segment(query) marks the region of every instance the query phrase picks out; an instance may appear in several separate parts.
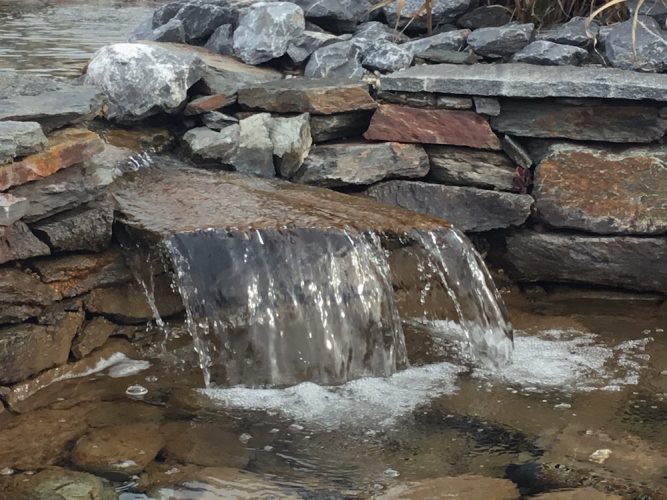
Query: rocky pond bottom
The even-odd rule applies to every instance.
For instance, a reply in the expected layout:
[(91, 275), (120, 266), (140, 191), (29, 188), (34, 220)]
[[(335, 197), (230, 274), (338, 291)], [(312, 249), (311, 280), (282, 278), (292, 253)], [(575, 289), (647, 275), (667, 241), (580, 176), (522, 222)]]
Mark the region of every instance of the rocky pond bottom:
[[(148, 338), (136, 351), (114, 343), (82, 369), (40, 391), (15, 407), (20, 413), (0, 415), (0, 499), (37, 498), (40, 491), (59, 491), (60, 498), (190, 498), (441, 498), (442, 491), (457, 492), (461, 498), (666, 498), (667, 391), (665, 319), (651, 300), (561, 290), (550, 293), (510, 293), (505, 296), (516, 330), (514, 364), (499, 370), (483, 371), (456, 361), (457, 328), (446, 322), (404, 323), (412, 367), (387, 378), (363, 378), (334, 388), (306, 383), (283, 389), (201, 388), (201, 376), (186, 333), (175, 328), (165, 352)], [(577, 496), (556, 496), (555, 489), (578, 488)]]

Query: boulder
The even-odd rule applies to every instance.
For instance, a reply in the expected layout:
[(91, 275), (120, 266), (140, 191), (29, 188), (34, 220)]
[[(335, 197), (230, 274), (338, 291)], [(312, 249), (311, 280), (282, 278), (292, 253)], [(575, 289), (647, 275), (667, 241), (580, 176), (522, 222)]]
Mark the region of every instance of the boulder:
[(259, 85), (249, 86), (240, 90), (238, 96), (239, 103), (246, 108), (282, 113), (296, 113), (329, 114), (374, 109), (377, 105), (370, 95), (368, 83), (349, 81), (337, 78), (317, 79), (293, 78)]
[(295, 64), (299, 64), (307, 60), (311, 54), (321, 47), (326, 46), (341, 41), (341, 38), (332, 34), (321, 32), (307, 30), (302, 34), (290, 43), (287, 49), (287, 54)]
[(446, 64), (414, 67), (381, 77), (381, 87), (385, 91), (420, 92), (424, 91), (451, 94), (503, 97), (524, 97), (528, 98), (565, 97), (593, 98), (667, 101), (667, 74), (640, 75), (632, 72), (609, 68), (591, 67), (553, 67), (514, 63), (510, 64), (478, 65), (470, 66)]
[(219, 27), (226, 24), (235, 24), (238, 17), (237, 11), (233, 6), (227, 5), (223, 2), (218, 3), (190, 2), (182, 6), (173, 19), (181, 21), (187, 43), (194, 43), (205, 40)]
[(412, 53), (414, 57), (425, 58), (424, 56), (433, 51), (460, 51), (465, 47), (467, 38), (471, 34), (470, 30), (465, 29), (445, 32), (401, 44), (402, 48)]
[(43, 220), (31, 227), (34, 233), (41, 239), (48, 244), (52, 252), (83, 251), (99, 252), (109, 247), (111, 243), (113, 218), (113, 206), (108, 202), (101, 202), (87, 205)]
[(413, 57), (412, 53), (397, 45), (391, 42), (380, 40), (370, 45), (364, 52), (362, 60), (362, 65), (366, 68), (374, 71), (387, 72), (392, 72), (407, 68), (412, 64)]
[(6, 190), (11, 187), (23, 184), (49, 176), (60, 170), (82, 162), (91, 157), (102, 150), (104, 146), (98, 135), (85, 129), (64, 129), (53, 133), (50, 137), (46, 150), (29, 156), (19, 161), (0, 167), (0, 191)]
[(83, 321), (83, 312), (63, 312), (52, 325), (25, 323), (14, 326), (0, 328), (0, 383), (9, 384), (21, 381), (48, 368), (65, 363), (68, 358), (72, 340), (78, 331)]
[(153, 461), (165, 443), (158, 423), (150, 423), (134, 423), (115, 425), (93, 430), (76, 441), (71, 453), (71, 461), (80, 469), (115, 480), (123, 480), (140, 473)]
[(541, 102), (536, 106), (534, 101), (508, 101), (503, 101), (500, 115), (491, 119), (491, 126), (494, 130), (508, 134), (525, 137), (550, 138), (566, 138), (576, 140), (585, 140), (621, 143), (636, 142), (642, 143), (655, 141), (664, 136), (667, 125), (660, 119), (658, 109), (650, 106), (590, 104), (572, 105)]
[(0, 226), (10, 226), (26, 215), (29, 205), (29, 201), (27, 198), (17, 197), (9, 193), (0, 193)]
[(38, 256), (49, 255), (50, 251), (49, 247), (37, 238), (23, 222), (18, 221), (11, 225), (7, 226), (0, 226), (0, 264), (16, 260), (20, 260)]
[[(409, 24), (410, 29), (415, 30), (424, 29), (426, 26), (426, 15), (422, 8), (423, 4), (423, 0), (404, 0), (399, 15), (396, 2), (390, 2), (385, 6), (382, 9), (390, 26), (398, 26), (402, 28)], [(432, 5), (432, 14), (434, 26), (451, 22), (469, 9), (472, 0), (433, 0)]]
[(564, 233), (540, 233), (532, 231), (523, 231), (507, 237), (507, 260), (515, 270), (518, 278), (524, 281), (541, 282), (579, 283), (665, 293), (667, 289), (667, 270), (663, 264), (667, 258), (667, 240), (663, 238), (643, 238), (620, 236), (593, 236)]
[(84, 294), (96, 288), (127, 283), (133, 280), (132, 274), (126, 266), (122, 254), (117, 247), (104, 252), (89, 254), (76, 254), (31, 260), (30, 264), (45, 284), (56, 294), (63, 297), (72, 297)]
[(314, 147), (298, 173), (293, 177), (293, 181), (301, 183), (329, 187), (340, 187), (348, 185), (369, 185), (387, 178), (418, 178), (423, 177), (428, 173), (429, 167), (428, 158), (422, 146), (394, 143), (379, 143), (375, 144), (361, 143), (345, 143), (341, 144), (322, 145)]
[(540, 40), (531, 43), (514, 54), (511, 59), (513, 62), (543, 65), (580, 65), (588, 56), (588, 50), (570, 45), (559, 44), (544, 40)]
[(522, 225), (530, 215), (533, 199), (530, 195), (517, 194), (479, 189), (471, 187), (451, 186), (411, 181), (390, 181), (370, 187), (365, 194), (377, 200), (407, 209), (437, 217), (446, 220), (459, 229), (466, 232), (477, 232)]
[(149, 33), (143, 34), (137, 34), (129, 41), (144, 40), (149, 40), (162, 42), (185, 43), (186, 37), (183, 22), (177, 19), (172, 19), (165, 24), (156, 28)]
[(10, 162), (15, 158), (32, 154), (41, 151), (47, 144), (47, 140), (39, 123), (35, 122), (0, 121), (0, 165)]
[(233, 55), (233, 26), (230, 24), (223, 24), (217, 28), (210, 36), (205, 44), (205, 48), (218, 54), (225, 55)]
[(426, 147), (431, 166), (429, 178), (435, 181), (447, 184), (478, 187), (488, 189), (494, 189), (504, 191), (517, 191), (516, 180), (517, 176), (514, 164), (503, 154), (498, 152), (482, 151), (463, 147), (430, 145)]
[(161, 6), (154, 11), (152, 18), (152, 27), (157, 28), (165, 24), (175, 17), (178, 12), (180, 11), (184, 4), (183, 0), (171, 2)]
[(312, 54), (305, 68), (304, 75), (310, 78), (332, 78), (359, 79), (366, 73), (361, 63), (362, 51), (360, 47), (352, 41), (336, 43), (319, 48)]
[(523, 24), (514, 22), (503, 26), (498, 27), (480, 28), (474, 31), (468, 36), (467, 43), (476, 53), (482, 56), (490, 58), (504, 58), (509, 57), (523, 48), (530, 43), (534, 29), (534, 25), (530, 23)]
[(541, 161), (536, 170), (533, 195), (536, 199), (537, 216), (552, 227), (575, 229), (602, 234), (621, 234), (658, 235), (667, 233), (667, 206), (664, 201), (667, 190), (667, 152), (662, 148), (628, 148), (622, 151), (610, 151), (600, 148), (570, 145), (553, 146), (547, 157)]
[(303, 10), (295, 4), (287, 2), (259, 2), (249, 7), (241, 14), (238, 27), (234, 33), (233, 38), (234, 54), (246, 63), (256, 65), (280, 57), (285, 54), (290, 44), (304, 33), (305, 27), (305, 20)]
[(354, 31), (357, 24), (367, 17), (372, 7), (371, 1), (367, 0), (294, 0), (293, 3), (299, 5), (303, 10), (307, 19), (326, 27), (338, 33), (343, 32), (350, 32)]
[(466, 13), (457, 20), (457, 24), (462, 27), (472, 29), (492, 27), (500, 27), (510, 22), (512, 15), (509, 9), (501, 5), (486, 5), (474, 9)]
[(271, 141), (273, 145), (273, 154), (275, 162), (275, 167), (281, 176), (288, 178), (298, 171), (308, 154), (312, 145), (312, 139), (310, 127), (310, 121), (308, 113), (293, 117), (276, 117), (272, 119), (269, 129)]
[(318, 143), (326, 142), (339, 139), (360, 137), (369, 128), (372, 111), (354, 111), (350, 112), (329, 115), (310, 115), (310, 125), (313, 142)]
[(604, 54), (606, 58), (613, 67), (629, 70), (658, 73), (667, 71), (667, 33), (661, 29), (657, 21), (651, 17), (639, 16), (635, 30), (633, 30), (633, 21), (629, 20), (615, 25), (606, 36), (604, 43)]
[(9, 498), (20, 498), (24, 500), (81, 500), (85, 499), (104, 500), (116, 500), (118, 497), (112, 484), (94, 475), (58, 467), (54, 467), (42, 470), (33, 475), (21, 474), (7, 480), (8, 484), (5, 490)]
[(370, 126), (364, 136), (367, 140), (392, 141), (414, 143), (458, 145), (482, 149), (500, 149), (500, 142), (493, 132), (484, 118), (470, 111), (459, 111), (439, 109), (425, 109), (394, 105), (381, 105), (373, 116)]
[(545, 31), (539, 33), (536, 38), (539, 40), (549, 41), (554, 43), (574, 46), (588, 48), (594, 45), (600, 26), (599, 24), (594, 21), (588, 23), (586, 17), (574, 17), (564, 24), (557, 25)]
[(188, 55), (176, 53), (157, 45), (136, 44), (122, 43), (103, 47), (96, 52), (88, 65), (85, 82), (99, 87), (108, 99), (107, 118), (120, 122), (134, 122), (164, 112), (173, 112), (179, 109), (187, 97), (187, 90), (204, 75), (206, 68), (202, 60), (192, 53)]
[(39, 316), (43, 310), (57, 300), (58, 296), (53, 290), (42, 282), (37, 275), (14, 267), (2, 267), (0, 271), (0, 324), (21, 322), (33, 317)]

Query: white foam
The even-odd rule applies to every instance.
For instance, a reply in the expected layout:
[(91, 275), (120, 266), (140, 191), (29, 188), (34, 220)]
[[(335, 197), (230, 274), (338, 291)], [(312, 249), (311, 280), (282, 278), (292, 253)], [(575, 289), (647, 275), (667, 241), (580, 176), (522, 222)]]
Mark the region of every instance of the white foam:
[(108, 370), (109, 377), (118, 378), (132, 375), (151, 367), (150, 363), (146, 361), (134, 360), (129, 358), (124, 354), (120, 352), (115, 352), (108, 357), (100, 359), (96, 364), (86, 370), (79, 372), (72, 372), (66, 373), (56, 378), (53, 382), (61, 381), (71, 379), (84, 377), (99, 373)]
[(126, 359), (110, 367), (107, 373), (110, 378), (121, 378), (131, 376), (149, 368), (152, 364), (150, 362), (143, 360), (137, 360), (126, 358)]

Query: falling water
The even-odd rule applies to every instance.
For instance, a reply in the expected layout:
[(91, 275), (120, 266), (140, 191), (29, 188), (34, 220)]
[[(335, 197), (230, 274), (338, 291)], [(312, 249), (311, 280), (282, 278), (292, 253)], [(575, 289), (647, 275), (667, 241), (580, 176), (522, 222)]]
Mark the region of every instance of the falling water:
[[(187, 321), (207, 384), (264, 386), (269, 385), (291, 385), (307, 380), (325, 384), (337, 384), (363, 376), (387, 376), (408, 366), (404, 337), (392, 285), (392, 274), (380, 235), (372, 232), (302, 229), (261, 230), (242, 232), (209, 229), (175, 235), (165, 240), (165, 251), (175, 271), (177, 285), (186, 307)], [(403, 236), (421, 251), (417, 257), (425, 275), (437, 281), (447, 290), (457, 316), (457, 320), (465, 333), (471, 356), (485, 363), (502, 364), (509, 360), (512, 347), (510, 326), (505, 318), (502, 302), (480, 257), (465, 237), (455, 230), (439, 232), (412, 232)]]

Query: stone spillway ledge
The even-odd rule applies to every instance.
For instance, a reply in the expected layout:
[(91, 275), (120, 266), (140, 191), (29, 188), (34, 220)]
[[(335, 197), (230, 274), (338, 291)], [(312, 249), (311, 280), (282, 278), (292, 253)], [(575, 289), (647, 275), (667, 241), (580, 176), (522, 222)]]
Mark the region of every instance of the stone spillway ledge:
[(446, 64), (417, 66), (382, 77), (381, 86), (383, 91), (409, 92), (429, 92), (451, 94), (483, 96), (539, 98), (550, 97), (597, 98), (667, 101), (667, 74), (649, 74), (615, 69), (594, 67), (554, 66), (542, 66), (515, 63), (517, 64), (490, 64), (458, 65)]

